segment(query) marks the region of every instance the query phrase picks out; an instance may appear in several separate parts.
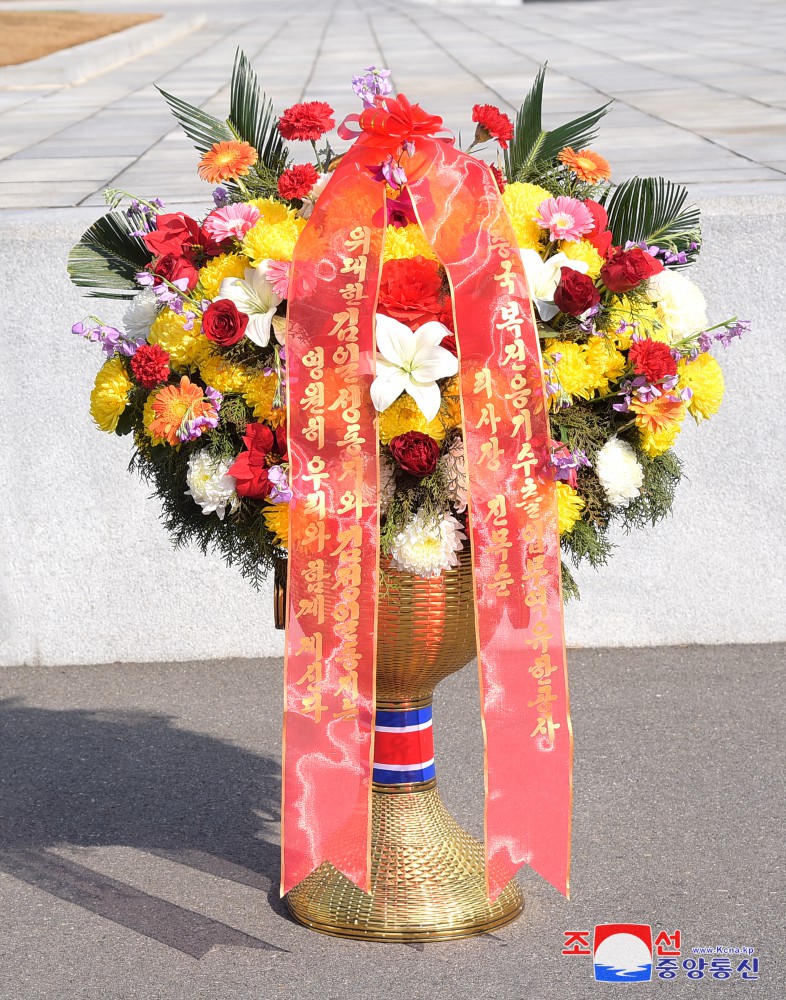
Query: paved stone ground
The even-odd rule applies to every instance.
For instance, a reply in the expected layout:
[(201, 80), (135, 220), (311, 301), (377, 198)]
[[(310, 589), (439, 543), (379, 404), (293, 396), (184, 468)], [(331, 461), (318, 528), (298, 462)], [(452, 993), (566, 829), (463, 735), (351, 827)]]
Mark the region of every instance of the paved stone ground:
[[(291, 922), (278, 897), (278, 853), (281, 662), (275, 660), (56, 668), (23, 668), (0, 671), (0, 998), (6, 1000), (343, 1000), (347, 997), (477, 1000), (588, 1000), (619, 993), (619, 987), (593, 983), (590, 958), (561, 956), (563, 932), (614, 921), (651, 923), (656, 929), (681, 930), (683, 959), (697, 946), (753, 946), (760, 960), (759, 981), (656, 981), (640, 989), (667, 998), (750, 997), (781, 1000), (786, 992), (786, 945), (783, 938), (783, 832), (786, 815), (782, 771), (784, 645), (573, 651), (570, 664), (576, 754), (571, 902), (529, 871), (520, 875), (527, 907), (519, 921), (485, 937), (454, 943), (410, 946), (349, 942), (318, 935)], [(482, 757), (475, 670), (470, 666), (438, 687), (435, 712), (439, 782), (447, 806), (471, 833), (482, 835)]]
[[(154, 82), (221, 115), (226, 112), (229, 71), (236, 46), (244, 46), (278, 108), (304, 97), (329, 99), (341, 115), (357, 109), (348, 79), (360, 68), (372, 62), (392, 67), (397, 88), (443, 115), (451, 128), (469, 133), (469, 110), (475, 102), (494, 102), (512, 111), (520, 103), (540, 62), (550, 60), (546, 107), (551, 125), (615, 98), (598, 147), (613, 163), (616, 178), (654, 171), (690, 185), (695, 197), (786, 193), (786, 7), (777, 0), (707, 0), (700, 4), (664, 0), (655, 7), (647, 0), (581, 0), (482, 6), (441, 5), (383, 0), (290, 0), (286, 3), (234, 0), (209, 5), (202, 0), (116, 0), (113, 10), (156, 10), (168, 14), (205, 14), (205, 23), (189, 34), (102, 74), (91, 76), (90, 58), (84, 58), (85, 82), (65, 87), (49, 85), (43, 73), (38, 86), (0, 91), (0, 207), (43, 207), (101, 203), (101, 189), (109, 183), (143, 194), (162, 193), (172, 204), (206, 200), (208, 189), (195, 176), (193, 155), (154, 88)], [(99, 0), (28, 0), (24, 8), (63, 6), (91, 11)]]

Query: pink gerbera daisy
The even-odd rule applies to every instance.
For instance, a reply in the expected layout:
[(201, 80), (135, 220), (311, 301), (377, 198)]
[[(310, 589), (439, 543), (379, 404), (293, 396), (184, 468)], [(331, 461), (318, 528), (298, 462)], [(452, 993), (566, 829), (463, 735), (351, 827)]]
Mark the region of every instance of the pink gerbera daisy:
[(290, 263), (285, 261), (280, 261), (268, 259), (262, 261), (259, 268), (264, 274), (271, 285), (275, 294), (282, 299), (287, 299), (289, 296), (289, 285)]
[(252, 205), (241, 203), (237, 203), (215, 210), (209, 214), (202, 225), (205, 230), (218, 244), (230, 238), (241, 240), (260, 218), (260, 211)]
[(538, 209), (538, 213), (532, 220), (542, 227), (549, 230), (551, 240), (578, 241), (583, 235), (592, 231), (594, 224), (593, 217), (585, 205), (577, 199), (565, 196), (560, 196), (555, 198), (550, 198), (541, 203)]

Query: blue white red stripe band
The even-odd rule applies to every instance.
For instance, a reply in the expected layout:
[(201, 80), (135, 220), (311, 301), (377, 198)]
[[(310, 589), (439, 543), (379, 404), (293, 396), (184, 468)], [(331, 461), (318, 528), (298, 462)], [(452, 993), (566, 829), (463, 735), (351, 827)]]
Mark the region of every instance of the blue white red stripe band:
[(400, 784), (427, 781), (435, 777), (435, 770), (432, 723), (432, 709), (430, 705), (422, 708), (401, 711), (391, 710), (378, 710), (376, 715), (373, 781), (380, 784)]

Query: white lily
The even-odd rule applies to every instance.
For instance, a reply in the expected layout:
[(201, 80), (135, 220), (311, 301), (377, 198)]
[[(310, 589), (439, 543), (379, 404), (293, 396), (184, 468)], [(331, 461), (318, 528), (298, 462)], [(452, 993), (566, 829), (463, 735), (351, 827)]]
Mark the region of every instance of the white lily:
[(439, 411), (441, 400), (437, 379), (455, 375), (458, 371), (458, 360), (452, 353), (439, 345), (442, 339), (451, 332), (443, 325), (435, 321), (427, 322), (414, 331), (402, 323), (386, 315), (376, 314), (377, 375), (371, 386), (371, 397), (377, 412), (383, 412), (404, 392), (409, 393), (427, 420), (433, 419)]
[(264, 264), (254, 268), (246, 268), (243, 279), (234, 277), (224, 279), (221, 283), (217, 299), (228, 299), (233, 301), (238, 310), (250, 318), (246, 330), (246, 335), (252, 342), (261, 347), (267, 346), (270, 340), (272, 323), (278, 306), (282, 300), (275, 292), (265, 273)]
[(560, 310), (554, 303), (554, 294), (560, 281), (562, 267), (567, 267), (581, 273), (587, 273), (589, 266), (586, 262), (572, 259), (560, 252), (544, 261), (536, 250), (526, 249), (520, 251), (529, 290), (540, 318), (546, 323)]

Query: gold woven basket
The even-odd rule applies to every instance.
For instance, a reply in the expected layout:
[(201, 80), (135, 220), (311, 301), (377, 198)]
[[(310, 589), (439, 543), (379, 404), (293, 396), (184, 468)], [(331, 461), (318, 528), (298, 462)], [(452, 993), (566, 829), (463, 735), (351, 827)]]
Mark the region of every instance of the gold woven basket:
[[(493, 904), (487, 900), (483, 846), (456, 823), (441, 801), (434, 779), (406, 784), (373, 784), (372, 802), (371, 894), (366, 894), (329, 863), (325, 863), (286, 895), (289, 911), (301, 924), (331, 935), (380, 941), (437, 941), (482, 934), (515, 919), (524, 906), (517, 882), (511, 881)], [(387, 570), (381, 583), (378, 614), (377, 709), (400, 711), (430, 705), (436, 683), (464, 666), (476, 655), (471, 558), (467, 548), (460, 555), (460, 566), (432, 580)], [(281, 606), (282, 575), (277, 576), (277, 606)]]

